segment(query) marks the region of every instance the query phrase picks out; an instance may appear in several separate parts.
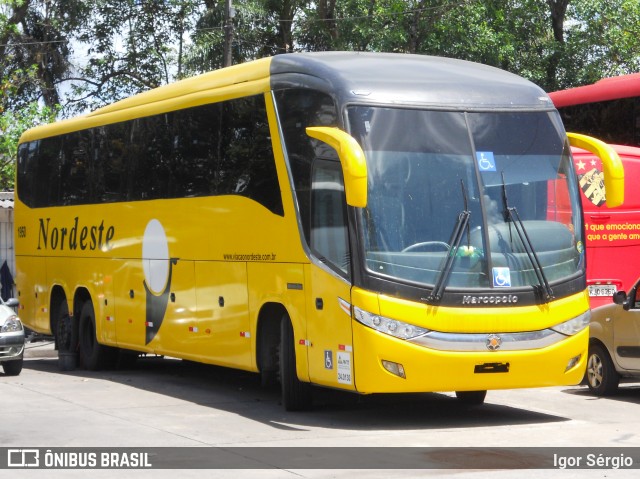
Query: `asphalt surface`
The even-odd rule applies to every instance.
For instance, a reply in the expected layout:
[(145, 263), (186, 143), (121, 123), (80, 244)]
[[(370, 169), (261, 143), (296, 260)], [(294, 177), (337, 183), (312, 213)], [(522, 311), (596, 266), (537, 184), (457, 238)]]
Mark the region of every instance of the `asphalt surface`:
[[(158, 448), (166, 454), (190, 450), (223, 451), (235, 457), (244, 457), (236, 448), (275, 448), (296, 455), (296, 461), (306, 460), (301, 448), (341, 448), (365, 447), (373, 455), (371, 464), (384, 465), (386, 450), (401, 453), (424, 447), (442, 448), (439, 459), (442, 466), (434, 469), (382, 468), (345, 469), (330, 455), (317, 467), (278, 466), (278, 459), (245, 454), (256, 468), (222, 468), (196, 469), (187, 461), (177, 462), (172, 469), (132, 470), (0, 470), (0, 477), (91, 477), (180, 478), (201, 477), (230, 478), (329, 478), (451, 477), (457, 479), (493, 477), (573, 477), (582, 479), (599, 478), (637, 477), (637, 470), (535, 469), (536, 448), (605, 448), (619, 455), (629, 448), (640, 448), (640, 385), (624, 385), (615, 398), (595, 398), (583, 387), (562, 387), (525, 390), (489, 391), (485, 406), (462, 409), (451, 393), (366, 397), (318, 389), (313, 411), (290, 414), (282, 409), (279, 390), (262, 388), (258, 375), (168, 358), (142, 358), (135, 369), (110, 371), (60, 371), (52, 341), (28, 342), (23, 372), (15, 378), (0, 374), (0, 404), (4, 405), (0, 425), (0, 448), (79, 448)], [(494, 467), (506, 460), (516, 469)], [(518, 448), (515, 453), (491, 448)]]

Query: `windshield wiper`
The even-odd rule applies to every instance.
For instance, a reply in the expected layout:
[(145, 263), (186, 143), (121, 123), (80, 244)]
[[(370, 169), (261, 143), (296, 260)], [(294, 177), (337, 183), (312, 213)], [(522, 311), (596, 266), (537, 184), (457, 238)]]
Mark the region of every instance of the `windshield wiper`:
[(553, 290), (548, 282), (547, 278), (541, 263), (537, 255), (523, 223), (515, 206), (509, 206), (507, 196), (505, 179), (504, 178), (504, 172), (502, 172), (502, 195), (505, 221), (510, 221), (514, 226), (519, 238), (530, 261), (539, 283), (540, 288), (544, 290), (546, 294), (546, 299), (550, 300), (554, 298)]
[(468, 207), (468, 202), (466, 188), (462, 179), (461, 183), (464, 205), (464, 210), (459, 213), (449, 242), (449, 249), (443, 266), (440, 271), (431, 294), (427, 297), (427, 301), (432, 302), (441, 300), (443, 294), (462, 240), (466, 228), (468, 236), (469, 219), (471, 214)]

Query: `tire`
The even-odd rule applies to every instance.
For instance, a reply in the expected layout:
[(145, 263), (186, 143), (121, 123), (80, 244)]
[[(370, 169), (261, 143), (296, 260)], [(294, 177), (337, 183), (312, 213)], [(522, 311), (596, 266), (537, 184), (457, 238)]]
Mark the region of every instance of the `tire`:
[(601, 344), (591, 344), (589, 350), (586, 374), (587, 384), (590, 390), (598, 396), (608, 396), (616, 393), (619, 384), (620, 378), (608, 352)]
[(17, 376), (21, 373), (23, 366), (23, 358), (19, 358), (19, 359), (3, 362), (2, 365), (4, 372), (7, 376)]
[(79, 321), (79, 334), (80, 356), (82, 365), (89, 370), (98, 370), (113, 366), (117, 358), (117, 349), (102, 345), (97, 341), (95, 319), (94, 309), (91, 301), (89, 300), (82, 305)]
[(456, 391), (456, 395), (458, 402), (466, 406), (471, 406), (482, 405), (485, 400), (487, 392), (486, 390), (482, 390), (478, 391)]
[(282, 396), (282, 403), (286, 411), (300, 411), (310, 409), (312, 403), (311, 384), (300, 381), (297, 376), (294, 337), (293, 328), (287, 315), (284, 315), (281, 321), (281, 336), (279, 356), (280, 370), (280, 377)]
[(72, 371), (76, 369), (77, 365), (78, 337), (78, 330), (77, 325), (69, 313), (67, 302), (63, 300), (59, 306), (56, 321), (56, 328), (55, 335), (56, 347), (58, 351), (58, 368), (62, 371)]

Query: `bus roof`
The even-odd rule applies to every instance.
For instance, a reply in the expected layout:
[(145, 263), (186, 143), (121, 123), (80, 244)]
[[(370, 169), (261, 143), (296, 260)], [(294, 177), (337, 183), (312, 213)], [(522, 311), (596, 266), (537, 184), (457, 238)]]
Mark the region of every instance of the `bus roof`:
[(336, 92), (342, 104), (350, 102), (424, 106), (451, 109), (549, 109), (552, 105), (544, 91), (532, 83), (518, 76), (496, 68), (472, 62), (441, 57), (405, 54), (354, 52), (323, 52), (282, 55), (274, 56), (271, 64), (272, 86), (274, 90), (290, 87), (313, 84), (319, 88), (324, 84), (326, 92)]
[(424, 106), (433, 108), (470, 110), (505, 109), (552, 109), (553, 105), (545, 92), (534, 84), (518, 76), (496, 68), (472, 62), (431, 56), (385, 53), (334, 52), (316, 52), (279, 55), (209, 72), (138, 94), (78, 117), (28, 130), (21, 138), (21, 142), (29, 141), (74, 131), (233, 98), (287, 88), (315, 88), (334, 95), (341, 104), (356, 103), (381, 104), (399, 106)]
[(640, 96), (640, 73), (634, 73), (615, 77), (605, 78), (593, 84), (554, 92), (548, 94), (557, 108), (588, 103)]

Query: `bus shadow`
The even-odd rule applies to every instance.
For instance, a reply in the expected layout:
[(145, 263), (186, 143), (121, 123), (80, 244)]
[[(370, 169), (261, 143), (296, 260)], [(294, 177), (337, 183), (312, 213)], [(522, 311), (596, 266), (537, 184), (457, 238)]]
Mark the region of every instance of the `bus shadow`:
[(587, 386), (581, 386), (573, 389), (563, 390), (563, 393), (582, 397), (596, 401), (616, 401), (625, 402), (633, 404), (640, 404), (640, 385), (635, 381), (628, 381), (622, 380), (616, 393), (609, 396), (599, 397), (592, 393)]
[(487, 396), (487, 401), (482, 406), (463, 406), (453, 395), (436, 393), (360, 395), (322, 388), (314, 388), (314, 406), (309, 412), (287, 412), (281, 406), (279, 389), (275, 387), (267, 388), (261, 386), (259, 374), (168, 358), (141, 358), (133, 370), (89, 371), (79, 369), (68, 372), (60, 371), (55, 358), (25, 361), (24, 368), (47, 373), (69, 375), (82, 378), (109, 381), (144, 391), (163, 395), (209, 408), (226, 411), (283, 430), (303, 430), (307, 427), (316, 427), (361, 430), (404, 430), (483, 427), (553, 423), (567, 421), (567, 418), (510, 406), (491, 403), (491, 390)]

